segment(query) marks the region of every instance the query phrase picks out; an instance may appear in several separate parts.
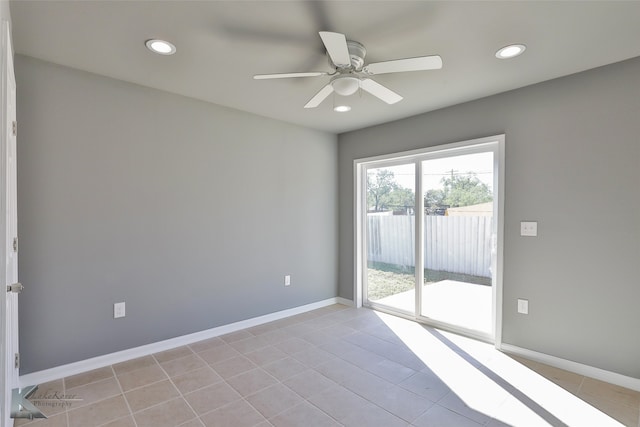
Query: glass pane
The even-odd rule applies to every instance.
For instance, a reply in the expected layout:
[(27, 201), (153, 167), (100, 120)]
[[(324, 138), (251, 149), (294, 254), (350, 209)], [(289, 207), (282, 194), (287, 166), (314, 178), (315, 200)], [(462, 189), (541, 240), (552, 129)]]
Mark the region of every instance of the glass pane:
[(492, 276), (493, 182), (493, 152), (488, 152), (428, 160), (422, 163), (422, 175), (425, 222), (424, 227), (424, 283), (422, 293), (422, 315), (438, 321), (492, 335)]
[(414, 314), (415, 312), (415, 165), (412, 163), (403, 165), (368, 169), (366, 194), (367, 198), (367, 243), (366, 300)]

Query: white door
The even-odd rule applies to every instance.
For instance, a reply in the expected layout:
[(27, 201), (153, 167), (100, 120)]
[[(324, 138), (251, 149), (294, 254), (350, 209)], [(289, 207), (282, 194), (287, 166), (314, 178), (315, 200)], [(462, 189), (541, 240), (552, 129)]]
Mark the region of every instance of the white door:
[(17, 256), (16, 179), (16, 130), (15, 126), (16, 116), (16, 87), (13, 66), (13, 55), (8, 21), (2, 21), (1, 46), (2, 50), (1, 67), (1, 97), (2, 107), (0, 153), (0, 239), (0, 258), (4, 258), (0, 272), (2, 282), (0, 290), (0, 317), (2, 336), (0, 342), (0, 383), (2, 395), (1, 412), (2, 427), (13, 426), (13, 421), (10, 417), (11, 391), (18, 386), (18, 367), (15, 360), (18, 350), (18, 293), (10, 291), (8, 287), (18, 282)]

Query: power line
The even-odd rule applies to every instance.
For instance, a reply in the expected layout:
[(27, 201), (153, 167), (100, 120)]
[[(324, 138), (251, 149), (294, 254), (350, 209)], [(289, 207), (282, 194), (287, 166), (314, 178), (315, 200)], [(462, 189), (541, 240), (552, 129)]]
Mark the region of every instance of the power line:
[[(484, 171), (480, 172), (454, 172), (454, 175), (478, 175), (493, 174), (493, 171)], [(451, 172), (448, 172), (444, 173), (424, 173), (421, 175), (426, 176), (451, 176)], [(398, 175), (407, 176), (413, 176), (416, 174), (412, 173), (394, 173), (394, 176), (400, 176)], [(369, 174), (374, 174), (374, 172), (369, 172)]]

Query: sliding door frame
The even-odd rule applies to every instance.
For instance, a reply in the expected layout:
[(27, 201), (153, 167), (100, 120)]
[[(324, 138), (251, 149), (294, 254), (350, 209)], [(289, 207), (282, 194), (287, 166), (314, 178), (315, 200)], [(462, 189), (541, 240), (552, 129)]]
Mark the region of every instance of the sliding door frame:
[[(416, 178), (414, 182), (414, 205), (415, 227), (418, 228), (417, 212), (420, 208), (419, 199), (417, 188), (418, 167), (420, 166), (420, 162), (414, 157), (404, 158), (392, 157), (369, 163), (363, 165), (362, 173), (364, 178), (363, 187), (361, 189), (360, 206), (367, 206), (367, 171), (372, 168), (382, 168), (412, 164), (414, 165), (414, 177)], [(414, 319), (416, 314), (417, 304), (414, 308), (413, 314), (407, 311), (398, 308), (394, 309), (389, 309), (386, 305), (370, 301), (365, 304), (365, 296), (368, 295), (368, 279), (365, 273), (367, 260), (362, 251), (362, 258), (364, 263), (361, 269), (362, 273), (361, 293), (362, 295), (362, 305), (367, 305), (378, 310), (393, 313), (407, 318)], [(363, 231), (362, 236), (362, 248), (368, 248), (367, 233)], [(418, 270), (416, 267), (414, 277), (414, 290), (416, 282), (418, 284)], [(366, 224), (366, 217), (367, 213), (365, 208), (362, 218), (362, 224)], [(423, 271), (419, 274), (423, 277)]]
[[(499, 350), (502, 342), (502, 299), (504, 208), (504, 168), (505, 134), (433, 146), (427, 148), (354, 160), (354, 284), (354, 302), (356, 307), (367, 305), (378, 310), (394, 314), (436, 327), (494, 343)], [(493, 309), (492, 314), (493, 336), (480, 333), (433, 320), (421, 315), (422, 285), (424, 278), (424, 216), (420, 208), (423, 204), (422, 161), (465, 154), (481, 152), (493, 151), (494, 162), (493, 191), (494, 195), (493, 218), (493, 241), (492, 248), (496, 253), (494, 258), (492, 284)], [(415, 164), (415, 257), (416, 261), (415, 276), (415, 312), (413, 316), (384, 307), (374, 303), (366, 303), (366, 258), (367, 238), (366, 227), (366, 172), (368, 168), (387, 166), (408, 163)]]

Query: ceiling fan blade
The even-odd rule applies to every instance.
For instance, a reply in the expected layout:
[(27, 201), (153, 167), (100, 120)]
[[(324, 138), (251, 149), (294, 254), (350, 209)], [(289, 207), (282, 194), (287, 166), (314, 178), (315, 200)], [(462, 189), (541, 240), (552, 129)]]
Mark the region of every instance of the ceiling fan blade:
[(337, 67), (347, 67), (351, 65), (351, 61), (348, 49), (346, 37), (344, 34), (331, 32), (321, 31), (319, 34), (332, 61)]
[(366, 78), (361, 80), (360, 84), (361, 88), (385, 102), (389, 104), (395, 104), (403, 99), (403, 97), (382, 85), (378, 83), (371, 79)]
[(334, 90), (332, 85), (329, 83), (320, 90), (303, 108), (314, 108), (321, 104)]
[(429, 56), (402, 59), (373, 63), (366, 65), (363, 69), (364, 72), (371, 75), (399, 72), (418, 71), (422, 71), (440, 69), (442, 68), (442, 61), (441, 57), (437, 55)]
[(290, 73), (268, 74), (264, 74), (254, 75), (253, 78), (257, 80), (270, 79), (292, 78), (305, 77), (314, 77), (327, 75), (329, 73), (323, 72), (303, 72), (299, 73)]

